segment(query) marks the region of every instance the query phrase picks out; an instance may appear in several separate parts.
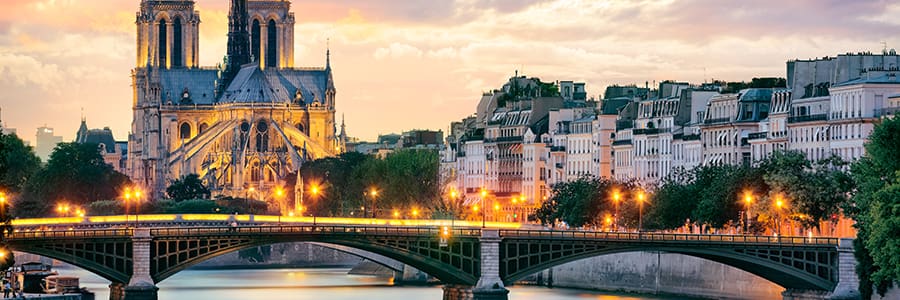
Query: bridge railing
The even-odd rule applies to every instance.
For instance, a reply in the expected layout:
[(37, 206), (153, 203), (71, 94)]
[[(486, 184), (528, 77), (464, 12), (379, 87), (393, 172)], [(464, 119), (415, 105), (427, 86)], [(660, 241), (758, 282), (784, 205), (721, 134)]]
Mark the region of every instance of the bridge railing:
[(526, 230), (500, 230), (500, 237), (550, 238), (571, 239), (591, 239), (625, 241), (670, 241), (731, 243), (764, 244), (818, 245), (838, 246), (839, 238), (819, 237), (785, 237), (740, 235), (714, 235), (692, 234), (648, 233), (614, 232), (570, 231)]
[[(212, 227), (168, 228), (161, 228), (151, 229), (151, 236), (182, 236), (215, 235), (256, 234), (288, 235), (295, 234), (352, 234), (412, 236), (437, 236), (441, 233), (441, 229), (436, 227), (398, 227), (384, 226), (314, 225), (291, 225), (289, 226), (260, 226)], [(481, 229), (473, 229), (457, 228), (451, 230), (451, 235), (460, 236), (477, 237), (481, 235)]]
[(62, 238), (66, 239), (77, 238), (99, 238), (122, 237), (129, 237), (133, 236), (133, 230), (131, 229), (121, 228), (123, 229), (102, 229), (80, 230), (67, 230), (25, 231), (14, 232), (8, 235), (6, 239), (13, 240), (36, 239), (41, 238)]

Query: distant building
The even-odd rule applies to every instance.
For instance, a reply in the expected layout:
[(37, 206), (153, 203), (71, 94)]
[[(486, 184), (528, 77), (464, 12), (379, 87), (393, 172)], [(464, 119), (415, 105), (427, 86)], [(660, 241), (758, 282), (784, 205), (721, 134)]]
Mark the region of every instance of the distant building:
[(105, 126), (103, 129), (87, 129), (86, 121), (83, 117), (74, 142), (85, 144), (96, 144), (101, 155), (106, 163), (113, 167), (117, 172), (125, 173), (127, 165), (127, 141), (116, 141), (110, 128)]
[(10, 128), (6, 127), (2, 120), (2, 109), (0, 109), (0, 133), (5, 134), (16, 134), (16, 129), (14, 128)]
[(44, 161), (47, 161), (57, 144), (62, 142), (63, 138), (59, 136), (54, 135), (54, 131), (53, 128), (50, 128), (45, 125), (41, 127), (37, 128), (36, 137), (36, 145), (35, 149), (36, 155)]
[(416, 148), (439, 149), (443, 142), (443, 132), (439, 130), (438, 131), (428, 130), (410, 130), (412, 131), (407, 131), (402, 134), (402, 148)]

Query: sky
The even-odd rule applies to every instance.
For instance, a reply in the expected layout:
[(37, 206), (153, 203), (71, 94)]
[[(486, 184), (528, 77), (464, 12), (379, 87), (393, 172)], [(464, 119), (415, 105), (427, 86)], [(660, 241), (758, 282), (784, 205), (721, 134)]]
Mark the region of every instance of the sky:
[[(323, 67), (326, 47), (330, 44), (336, 89), (338, 118), (345, 116), (349, 135), (372, 141), (377, 135), (413, 129), (447, 129), (450, 122), (472, 114), (482, 92), (498, 88), (517, 72), (547, 81), (570, 80), (585, 82), (588, 94), (597, 97), (609, 85), (674, 80), (700, 83), (713, 78), (734, 81), (766, 76), (785, 76), (785, 61), (792, 59), (806, 59), (862, 51), (880, 52), (884, 46), (900, 49), (900, 1), (838, 0), (765, 0), (743, 1), (699, 0), (619, 1), (541, 0), (293, 0), (291, 9), (295, 14), (295, 66)], [(20, 136), (33, 145), (36, 128), (47, 124), (67, 141), (73, 140), (83, 114), (90, 128), (111, 127), (117, 140), (126, 140), (131, 124), (132, 91), (130, 73), (135, 63), (135, 14), (141, 0), (1, 0), (0, 5), (0, 105), (4, 126), (17, 128)], [(209, 67), (221, 61), (226, 51), (228, 0), (195, 0), (200, 14), (200, 63)]]

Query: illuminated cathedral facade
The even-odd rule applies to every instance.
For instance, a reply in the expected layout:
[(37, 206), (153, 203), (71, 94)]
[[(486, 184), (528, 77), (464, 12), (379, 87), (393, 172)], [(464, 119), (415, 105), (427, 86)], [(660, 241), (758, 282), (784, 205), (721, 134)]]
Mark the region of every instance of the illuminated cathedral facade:
[(163, 197), (166, 187), (175, 180), (189, 174), (198, 174), (214, 195), (273, 199), (275, 189), (295, 190), (295, 200), (302, 196), (302, 179), (292, 186), (285, 186), (287, 177), (296, 172), (304, 161), (336, 155), (344, 150), (345, 136), (336, 132), (335, 115), (335, 90), (328, 52), (324, 68), (294, 68), (293, 31), (295, 20), (288, 0), (232, 0), (229, 15), (228, 47), (225, 63), (214, 67), (199, 67), (199, 37), (200, 16), (193, 0), (142, 0), (136, 16), (137, 38), (136, 68), (132, 70), (133, 92), (133, 121), (128, 143), (128, 173), (135, 184), (142, 186), (157, 198)]

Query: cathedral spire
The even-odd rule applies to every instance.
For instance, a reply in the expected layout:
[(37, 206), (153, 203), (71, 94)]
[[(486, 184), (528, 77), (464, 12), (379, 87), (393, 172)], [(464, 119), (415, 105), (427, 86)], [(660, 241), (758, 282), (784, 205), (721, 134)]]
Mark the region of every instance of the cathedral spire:
[(326, 42), (326, 70), (330, 70), (331, 69), (330, 64), (330, 37)]
[(248, 23), (247, 0), (232, 0), (229, 15), (229, 26), (227, 56), (227, 65), (224, 74), (224, 80), (222, 80), (223, 88), (228, 86), (243, 64), (250, 63), (250, 41), (248, 29)]

